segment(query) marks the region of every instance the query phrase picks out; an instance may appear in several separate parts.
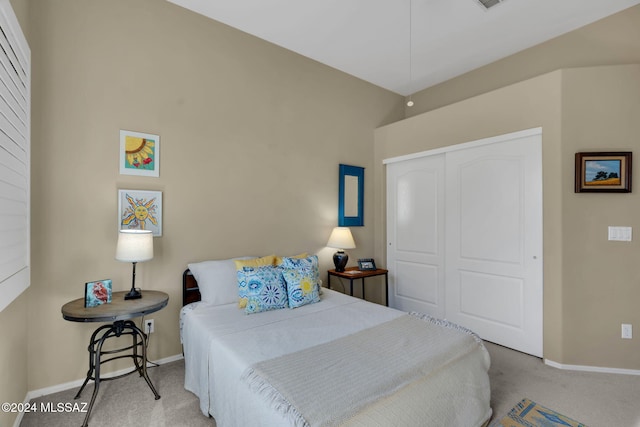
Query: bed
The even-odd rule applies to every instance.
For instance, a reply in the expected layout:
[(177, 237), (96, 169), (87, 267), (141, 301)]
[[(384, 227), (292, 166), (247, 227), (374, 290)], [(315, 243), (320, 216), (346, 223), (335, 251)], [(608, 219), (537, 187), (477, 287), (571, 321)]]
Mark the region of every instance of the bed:
[(488, 371), (490, 360), (482, 341), (472, 332), (446, 321), (415, 313), (410, 314), (352, 297), (329, 289), (318, 287), (319, 301), (294, 308), (286, 308), (250, 314), (239, 308), (234, 260), (209, 261), (206, 269), (201, 268), (204, 263), (191, 264), (183, 274), (183, 307), (180, 313), (180, 334), (185, 358), (185, 388), (198, 397), (202, 414), (215, 418), (218, 427), (241, 426), (304, 426), (327, 425), (362, 426), (416, 426), (479, 427), (488, 424), (491, 415)]

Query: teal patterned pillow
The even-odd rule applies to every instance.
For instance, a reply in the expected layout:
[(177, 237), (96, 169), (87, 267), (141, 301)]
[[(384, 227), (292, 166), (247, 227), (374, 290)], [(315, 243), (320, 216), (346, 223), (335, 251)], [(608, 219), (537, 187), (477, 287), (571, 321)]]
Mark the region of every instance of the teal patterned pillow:
[[(261, 266), (259, 267), (243, 267), (242, 271), (246, 285), (246, 293), (247, 303), (244, 311), (248, 314), (277, 309), (288, 308), (288, 299), (286, 286), (281, 270), (273, 266)], [(238, 274), (241, 274), (239, 269)]]
[(283, 276), (286, 282), (288, 297), (289, 307), (294, 308), (304, 305), (320, 301), (319, 290), (319, 280), (318, 259), (316, 255), (303, 258), (283, 258), (283, 262), (281, 266)]

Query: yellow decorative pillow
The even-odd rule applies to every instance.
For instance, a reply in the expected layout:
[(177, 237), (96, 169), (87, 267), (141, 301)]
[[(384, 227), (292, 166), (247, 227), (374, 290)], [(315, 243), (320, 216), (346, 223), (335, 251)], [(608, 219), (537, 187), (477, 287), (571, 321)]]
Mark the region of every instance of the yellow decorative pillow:
[(239, 306), (241, 308), (245, 308), (247, 303), (247, 284), (245, 271), (252, 271), (258, 268), (268, 266), (273, 266), (276, 259), (276, 255), (270, 255), (265, 257), (246, 260), (235, 260), (237, 280), (238, 282)]
[[(305, 252), (298, 255), (287, 257), (288, 258), (300, 259), (305, 258), (309, 255)], [(279, 266), (282, 265), (284, 257), (276, 256), (275, 259), (275, 266)]]

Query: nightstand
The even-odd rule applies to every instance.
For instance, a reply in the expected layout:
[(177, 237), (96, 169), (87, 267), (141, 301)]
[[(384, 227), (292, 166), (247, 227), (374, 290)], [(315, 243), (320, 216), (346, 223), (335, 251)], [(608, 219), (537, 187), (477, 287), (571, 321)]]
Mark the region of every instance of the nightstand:
[[(88, 308), (84, 307), (85, 301), (83, 297), (64, 304), (61, 310), (64, 320), (79, 322), (114, 322), (111, 324), (98, 327), (92, 335), (88, 346), (89, 356), (89, 369), (85, 380), (74, 399), (79, 398), (89, 380), (94, 380), (95, 384), (93, 392), (82, 427), (87, 426), (91, 411), (97, 395), (101, 381), (116, 379), (137, 372), (144, 378), (157, 400), (160, 396), (147, 375), (147, 336), (131, 319), (149, 314), (160, 310), (168, 304), (169, 295), (163, 292), (144, 290), (142, 299), (125, 300), (124, 296), (128, 292), (113, 292), (111, 303)], [(130, 372), (114, 377), (100, 378), (100, 365), (116, 359), (131, 357), (135, 366)], [(132, 344), (121, 348), (109, 350), (102, 350), (103, 345), (107, 339), (130, 334), (132, 338)], [(111, 357), (101, 361), (103, 355), (108, 356), (129, 351), (132, 353)]]
[(359, 271), (358, 267), (348, 267), (343, 272), (339, 272), (334, 269), (328, 270), (328, 288), (331, 289), (331, 276), (334, 276), (350, 280), (350, 295), (353, 296), (353, 281), (357, 279), (361, 279), (362, 285), (362, 296), (365, 300), (365, 278), (370, 277), (385, 275), (385, 305), (388, 306), (388, 270), (384, 269), (368, 270)]

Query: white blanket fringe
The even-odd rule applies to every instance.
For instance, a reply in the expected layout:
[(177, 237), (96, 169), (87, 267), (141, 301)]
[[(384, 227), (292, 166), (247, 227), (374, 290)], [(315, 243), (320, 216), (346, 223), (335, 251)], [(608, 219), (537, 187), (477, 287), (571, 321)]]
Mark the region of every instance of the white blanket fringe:
[[(366, 406), (391, 394), (415, 380), (429, 375), (456, 359), (483, 345), (481, 339), (471, 331), (454, 323), (424, 314), (413, 312), (398, 318), (345, 337), (301, 351), (258, 363), (248, 368), (240, 378), (256, 393), (266, 399), (270, 407), (282, 414), (296, 427), (325, 426), (339, 425)], [(435, 329), (422, 327), (411, 318), (437, 326)], [(371, 372), (366, 370), (366, 366), (385, 367)], [(464, 334), (446, 332), (447, 328)], [(356, 364), (344, 365), (345, 359)]]
[(302, 414), (276, 389), (263, 377), (259, 374), (255, 372), (253, 368), (249, 368), (242, 376), (242, 380), (247, 382), (251, 388), (258, 394), (266, 398), (271, 408), (280, 413), (285, 415), (290, 422), (292, 426), (299, 427), (309, 427), (308, 423)]
[(460, 331), (468, 334), (472, 336), (476, 342), (484, 345), (482, 340), (476, 333), (469, 329), (455, 323), (449, 321), (445, 319), (436, 318), (431, 316), (427, 314), (416, 312), (410, 312), (409, 314), (418, 318), (419, 319), (430, 322), (439, 326), (451, 329)]

